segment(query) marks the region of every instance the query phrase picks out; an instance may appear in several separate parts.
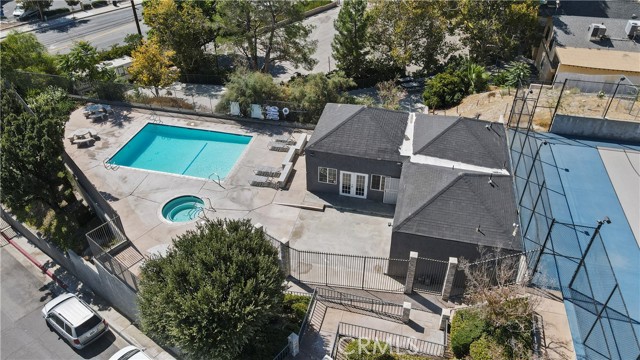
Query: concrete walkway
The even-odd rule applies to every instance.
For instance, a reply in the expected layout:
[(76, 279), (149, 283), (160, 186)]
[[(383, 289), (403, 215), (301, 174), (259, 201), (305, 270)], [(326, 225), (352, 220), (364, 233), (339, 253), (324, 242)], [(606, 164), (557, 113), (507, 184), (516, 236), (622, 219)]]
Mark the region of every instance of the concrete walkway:
[(52, 274), (58, 280), (58, 284), (53, 286), (52, 292), (57, 295), (65, 292), (74, 293), (84, 300), (107, 321), (111, 329), (128, 343), (144, 350), (147, 355), (158, 360), (169, 360), (175, 358), (146, 336), (127, 319), (94, 293), (91, 289), (84, 285), (68, 271), (60, 266), (53, 260), (19, 233), (9, 229), (2, 232), (9, 235), (11, 244), (7, 244), (7, 240), (2, 236), (2, 244), (14, 258), (21, 263), (35, 275), (43, 280), (43, 285), (52, 283), (49, 278), (43, 276), (43, 271), (39, 269), (31, 260), (40, 264), (42, 269), (46, 269), (48, 274)]

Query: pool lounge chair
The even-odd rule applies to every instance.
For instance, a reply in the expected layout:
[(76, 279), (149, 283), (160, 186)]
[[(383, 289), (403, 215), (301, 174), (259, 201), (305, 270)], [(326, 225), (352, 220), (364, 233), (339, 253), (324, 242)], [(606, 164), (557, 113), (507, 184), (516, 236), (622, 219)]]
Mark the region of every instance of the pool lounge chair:
[(281, 134), (283, 135), (278, 135), (273, 137), (272, 139), (277, 142), (286, 143), (284, 144), (292, 145), (296, 143), (296, 140), (292, 135), (288, 134)]
[(240, 106), (239, 102), (230, 102), (230, 115), (235, 116), (241, 116)]
[(266, 166), (258, 166), (254, 171), (255, 174), (261, 176), (276, 177), (280, 176), (281, 171), (282, 173), (282, 168), (278, 167)]
[(252, 186), (263, 187), (270, 187), (277, 188), (277, 182), (271, 177), (255, 175), (250, 181), (250, 185)]
[(269, 150), (275, 151), (286, 152), (289, 150), (290, 146), (285, 143), (274, 141), (273, 141), (269, 143)]

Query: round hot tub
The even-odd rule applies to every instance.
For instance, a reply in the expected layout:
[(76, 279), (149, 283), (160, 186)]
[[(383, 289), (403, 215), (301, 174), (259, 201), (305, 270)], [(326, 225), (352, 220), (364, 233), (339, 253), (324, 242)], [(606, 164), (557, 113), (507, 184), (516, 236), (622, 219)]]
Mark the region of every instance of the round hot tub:
[(178, 197), (171, 200), (164, 205), (162, 209), (162, 216), (167, 220), (171, 222), (187, 222), (196, 219), (203, 210), (204, 202), (201, 198), (194, 196), (187, 195)]

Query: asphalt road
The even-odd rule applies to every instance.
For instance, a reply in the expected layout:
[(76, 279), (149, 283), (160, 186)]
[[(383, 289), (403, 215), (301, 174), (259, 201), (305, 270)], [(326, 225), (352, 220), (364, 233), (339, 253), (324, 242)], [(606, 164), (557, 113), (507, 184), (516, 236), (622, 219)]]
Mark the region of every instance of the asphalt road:
[(1, 336), (0, 343), (0, 359), (32, 360), (81, 359), (108, 359), (121, 347), (127, 345), (122, 339), (118, 338), (110, 330), (99, 339), (83, 350), (75, 350), (70, 346), (55, 333), (49, 330), (41, 314), (41, 308), (53, 297), (50, 289), (57, 293), (59, 288), (53, 285), (44, 285), (43, 275), (39, 277), (35, 275), (19, 262), (3, 247), (0, 251), (1, 276), (0, 287), (1, 314), (0, 323)]
[[(68, 53), (75, 41), (86, 40), (99, 49), (107, 49), (113, 45), (119, 43), (123, 43), (126, 35), (138, 33), (131, 8), (122, 6), (122, 9), (78, 20), (68, 19), (64, 19), (52, 27), (40, 30), (34, 32), (39, 41), (47, 47), (51, 53)], [(149, 28), (142, 22), (141, 5), (137, 5), (137, 11), (142, 31), (145, 35)]]

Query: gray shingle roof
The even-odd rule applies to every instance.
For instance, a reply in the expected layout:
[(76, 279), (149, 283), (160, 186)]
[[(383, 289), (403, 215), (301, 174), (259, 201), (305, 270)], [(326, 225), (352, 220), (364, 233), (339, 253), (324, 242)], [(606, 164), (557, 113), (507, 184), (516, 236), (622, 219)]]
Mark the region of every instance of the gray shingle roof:
[(350, 105), (344, 108), (345, 105), (327, 104), (307, 147), (307, 150), (313, 150), (372, 159), (395, 161), (402, 161), (399, 151), (403, 141), (408, 119), (408, 113), (383, 109)]
[(543, 15), (565, 15), (604, 18), (613, 18), (628, 19), (633, 14), (640, 16), (640, 6), (636, 0), (609, 0), (605, 1), (599, 0), (589, 0), (585, 1), (569, 0), (561, 0), (559, 8), (551, 7), (541, 7)]
[(399, 196), (396, 208), (393, 231), (480, 245), (504, 248), (518, 251), (522, 249), (519, 235), (513, 236), (513, 223), (517, 222), (516, 206), (511, 177), (503, 175), (492, 175), (493, 186), (488, 183), (489, 175), (471, 172), (464, 172), (436, 166), (415, 164), (404, 162), (400, 183)]
[[(554, 16), (553, 21), (556, 44), (563, 47), (615, 50), (619, 51), (636, 52), (640, 52), (640, 40), (637, 36), (635, 41), (629, 40), (625, 32), (625, 27), (627, 23), (628, 19), (619, 19), (599, 18), (576, 16)], [(590, 25), (595, 23), (606, 25), (606, 35), (611, 38), (598, 41), (591, 41), (587, 39), (587, 31)], [(638, 5), (638, 15), (640, 15), (640, 5)]]
[(502, 169), (508, 167), (508, 156), (505, 131), (503, 125), (475, 119), (422, 115), (416, 117), (414, 132), (413, 153), (485, 167)]

